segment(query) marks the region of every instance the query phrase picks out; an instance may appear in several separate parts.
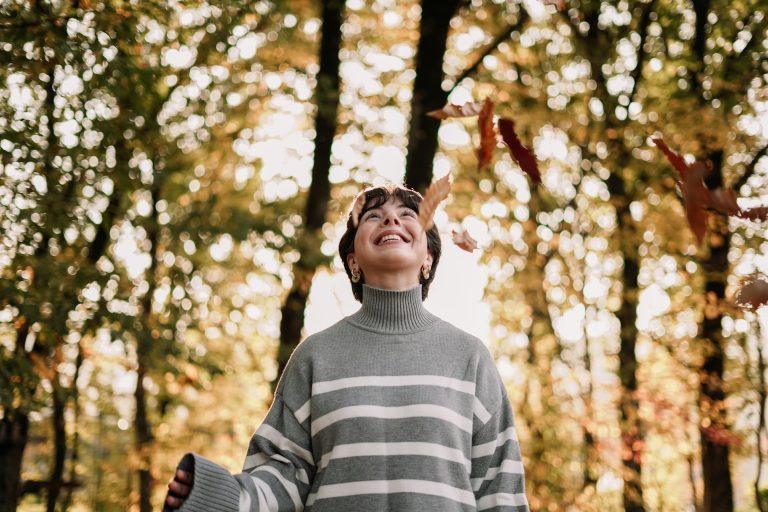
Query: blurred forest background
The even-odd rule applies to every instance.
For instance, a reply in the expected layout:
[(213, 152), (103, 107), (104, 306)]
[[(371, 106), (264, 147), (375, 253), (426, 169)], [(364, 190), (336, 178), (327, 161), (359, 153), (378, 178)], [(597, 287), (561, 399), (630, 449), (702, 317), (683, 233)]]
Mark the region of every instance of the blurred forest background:
[[(158, 510), (175, 463), (185, 451), (194, 450), (239, 470), (248, 441), (270, 403), (271, 384), (303, 332), (311, 283), (344, 273), (335, 252), (348, 204), (363, 186), (389, 179), (421, 189), (450, 171), (455, 181), (452, 195), (435, 218), (444, 233), (461, 225), (480, 241), (488, 319), (487, 340), (513, 400), (533, 511), (768, 511), (766, 408), (766, 315), (736, 307), (733, 298), (741, 278), (768, 270), (766, 223), (711, 214), (702, 244), (689, 229), (674, 170), (649, 138), (660, 134), (680, 154), (709, 164), (708, 187), (733, 187), (744, 207), (768, 202), (768, 5), (765, 0), (565, 0), (543, 3), (538, 0), (247, 0), (5, 0), (0, 6), (0, 511)], [(534, 188), (500, 144), (490, 165), (478, 169), (479, 130), (474, 118), (439, 121), (423, 115), (430, 110), (488, 97), (496, 103), (496, 113), (515, 120), (519, 136), (538, 156), (544, 184)]]

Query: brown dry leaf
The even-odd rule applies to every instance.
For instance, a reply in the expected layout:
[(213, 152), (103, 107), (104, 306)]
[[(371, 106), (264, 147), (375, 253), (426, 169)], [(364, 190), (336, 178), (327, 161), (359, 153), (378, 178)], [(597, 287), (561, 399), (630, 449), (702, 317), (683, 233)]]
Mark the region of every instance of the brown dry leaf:
[(768, 302), (768, 281), (765, 280), (765, 276), (759, 276), (755, 275), (747, 278), (738, 291), (735, 300), (737, 305), (754, 310)]
[(732, 189), (717, 188), (717, 189), (709, 191), (709, 199), (708, 206), (717, 211), (726, 215), (738, 215), (741, 211), (741, 210), (737, 202), (737, 197), (735, 191)]
[(756, 221), (764, 221), (768, 220), (768, 206), (760, 206), (743, 210), (737, 215), (741, 218)]
[(353, 226), (356, 228), (358, 226), (360, 218), (365, 202), (365, 189), (359, 193), (354, 202), (349, 214), (351, 217)]
[(452, 238), (454, 243), (460, 248), (470, 253), (477, 249), (477, 241), (473, 239), (466, 229), (462, 228), (463, 229), (459, 232), (455, 230), (452, 233)]
[(523, 146), (515, 131), (513, 121), (506, 118), (500, 118), (498, 122), (499, 128), (503, 141), (509, 148), (511, 155), (521, 168), (531, 179), (535, 185), (541, 184), (541, 177), (535, 156), (529, 149)]
[(541, 174), (539, 171), (539, 164), (536, 163), (536, 158), (530, 150), (524, 146), (520, 139), (515, 131), (515, 122), (510, 119), (502, 118), (499, 121), (499, 133), (501, 133), (501, 138), (509, 149), (510, 153), (520, 167), (531, 179), (535, 185), (541, 184)]
[(682, 192), (686, 213), (691, 228), (700, 244), (703, 240), (707, 227), (707, 213), (704, 207), (710, 204), (709, 191), (706, 187), (703, 180), (707, 172), (706, 166), (702, 162), (697, 162), (688, 168), (682, 182)]
[(478, 117), (478, 123), (480, 134), (480, 147), (475, 151), (478, 158), (478, 168), (482, 169), (486, 167), (490, 164), (496, 144), (496, 134), (493, 122), (493, 115), (494, 103), (487, 97), (483, 103), (483, 107)]
[(683, 180), (685, 180), (690, 167), (681, 156), (669, 148), (663, 140), (664, 139), (660, 138), (652, 138), (652, 140), (657, 147), (664, 153), (668, 160), (678, 172)]
[(468, 102), (462, 105), (449, 104), (438, 110), (431, 111), (426, 114), (427, 116), (442, 120), (447, 118), (466, 117), (477, 115), (481, 112), (485, 104), (484, 102)]
[(429, 230), (433, 224), (433, 216), (440, 202), (447, 198), (450, 192), (451, 184), (450, 175), (447, 174), (431, 184), (426, 191), (423, 200), (419, 206), (419, 220), (425, 231)]
[(681, 156), (669, 148), (661, 138), (652, 138), (653, 143), (664, 153), (668, 160), (679, 173), (681, 179), (679, 183), (681, 189), (687, 217), (690, 226), (699, 244), (703, 241), (707, 227), (707, 216), (706, 207), (716, 208), (720, 207), (727, 209), (737, 205), (735, 195), (731, 199), (727, 191), (717, 192), (714, 199), (703, 181), (708, 171), (706, 165), (700, 161), (689, 166)]

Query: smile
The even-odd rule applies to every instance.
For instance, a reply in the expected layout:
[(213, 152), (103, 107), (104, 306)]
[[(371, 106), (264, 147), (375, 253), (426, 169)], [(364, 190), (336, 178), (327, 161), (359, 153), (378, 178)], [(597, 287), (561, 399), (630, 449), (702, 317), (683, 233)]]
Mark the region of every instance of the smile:
[(399, 233), (389, 232), (385, 233), (375, 240), (375, 244), (378, 245), (383, 245), (383, 244), (395, 242), (395, 241), (407, 243), (411, 241)]

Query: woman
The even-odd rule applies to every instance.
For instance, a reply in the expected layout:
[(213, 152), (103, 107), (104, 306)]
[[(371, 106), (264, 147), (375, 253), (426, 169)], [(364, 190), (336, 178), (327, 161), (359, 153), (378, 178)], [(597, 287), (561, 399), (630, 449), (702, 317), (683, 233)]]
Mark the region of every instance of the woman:
[(434, 225), (426, 233), (417, 218), (421, 195), (402, 186), (391, 185), (367, 189), (360, 203), (363, 209), (352, 208), (338, 248), (356, 299), (363, 304), (359, 311), (323, 331), (309, 337), (294, 351), (276, 390), (274, 401), (265, 419), (252, 438), (242, 473), (234, 476), (220, 466), (197, 455), (187, 454), (169, 487), (166, 508), (194, 511), (281, 510), (342, 511), (419, 511), (528, 510), (521, 459), (508, 398), (486, 347), (477, 339), (429, 313), (423, 306), (440, 257), (440, 237)]

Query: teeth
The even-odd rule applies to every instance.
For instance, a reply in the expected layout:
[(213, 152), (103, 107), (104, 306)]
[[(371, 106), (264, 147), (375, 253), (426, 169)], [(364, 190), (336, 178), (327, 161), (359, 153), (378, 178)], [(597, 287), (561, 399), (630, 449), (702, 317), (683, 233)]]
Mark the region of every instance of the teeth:
[(391, 240), (401, 240), (401, 237), (397, 235), (391, 234), (393, 235), (386, 235), (380, 239), (378, 243), (381, 244)]

